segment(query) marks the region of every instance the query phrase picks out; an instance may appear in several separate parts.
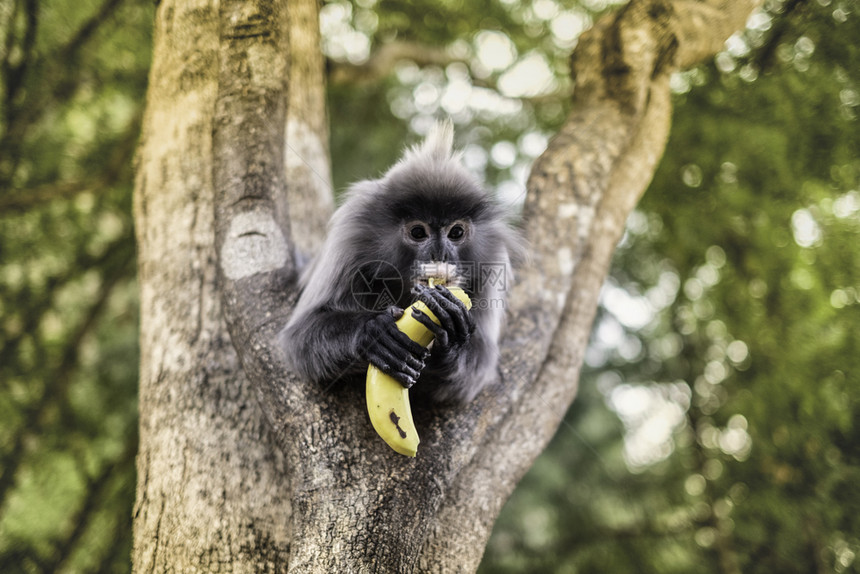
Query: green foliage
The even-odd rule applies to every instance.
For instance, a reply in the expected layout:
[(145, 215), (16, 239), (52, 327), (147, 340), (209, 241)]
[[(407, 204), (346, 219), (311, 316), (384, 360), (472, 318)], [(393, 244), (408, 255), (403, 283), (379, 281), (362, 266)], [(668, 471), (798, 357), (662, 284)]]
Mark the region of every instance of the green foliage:
[(137, 375), (137, 300), (131, 203), (132, 178), (131, 159), (137, 141), (151, 45), (152, 5), (141, 1), (56, 1), (41, 4), (25, 0), (0, 1), (0, 295), (0, 572), (121, 572), (130, 570), (131, 516), (135, 480), (134, 457), (137, 447), (136, 379)]
[[(860, 378), (860, 258), (856, 247), (860, 233), (860, 131), (857, 124), (860, 60), (854, 39), (860, 31), (856, 4), (821, 3), (772, 5), (772, 21), (745, 36), (753, 50), (720, 54), (715, 63), (685, 74), (679, 79), (672, 136), (660, 169), (634, 217), (615, 260), (612, 285), (621, 285), (652, 310), (647, 325), (626, 325), (616, 349), (592, 353), (581, 396), (552, 445), (511, 500), (488, 549), (483, 572), (858, 572), (858, 512)], [(685, 411), (661, 443), (636, 443), (661, 417), (638, 411), (663, 404), (667, 397)], [(626, 426), (606, 429), (600, 438), (582, 432), (591, 418), (609, 416), (614, 408)], [(602, 347), (601, 326), (626, 312), (608, 294), (593, 346)], [(573, 451), (581, 455), (554, 473), (568, 473), (569, 483), (559, 485), (542, 467), (570, 458)], [(525, 515), (552, 508), (553, 517), (536, 536)], [(617, 462), (623, 453), (635, 474), (618, 474)], [(637, 458), (650, 450), (656, 461)], [(519, 540), (518, 553), (505, 543)]]

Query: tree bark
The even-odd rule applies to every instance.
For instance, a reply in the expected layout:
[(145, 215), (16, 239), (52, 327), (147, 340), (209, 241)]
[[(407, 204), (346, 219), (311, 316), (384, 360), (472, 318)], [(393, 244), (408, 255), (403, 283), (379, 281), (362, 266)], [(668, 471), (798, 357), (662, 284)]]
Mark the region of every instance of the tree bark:
[[(219, 2), (202, 0), (163, 0), (157, 10), (155, 48), (143, 131), (138, 155), (135, 203), (141, 310), (140, 443), (133, 562), (135, 572), (205, 572), (223, 570), (238, 572), (282, 572), (287, 569), (292, 522), (290, 474), (259, 405), (255, 390), (244, 375), (225, 326), (215, 268), (212, 130), (219, 75)], [(302, 163), (288, 154), (284, 160), (292, 180), (306, 182), (291, 188), (290, 201), (306, 207), (307, 230), (295, 225), (309, 249), (322, 240), (324, 223), (333, 201), (330, 191), (322, 75), (316, 1), (291, 2), (290, 20), (296, 28), (290, 70), (307, 89), (291, 100), (288, 119), (300, 135)], [(314, 182), (325, 186), (325, 194), (312, 187)]]
[(573, 112), (532, 170), (523, 218), (532, 258), (510, 295), (509, 326), (502, 345), (502, 381), (462, 409), (416, 405), (415, 418), (423, 440), (416, 460), (397, 455), (377, 438), (364, 413), (363, 388), (327, 391), (289, 374), (276, 341), (296, 295), (297, 266), (319, 246), (331, 207), (321, 59), (318, 47), (316, 2), (272, 0), (163, 0), (157, 12), (155, 53), (139, 160), (135, 199), (141, 294), (141, 439), (134, 558), (135, 571), (467, 572), (476, 570), (494, 520), (514, 486), (551, 437), (576, 393), (576, 383), (601, 287), (626, 218), (650, 180), (665, 146), (671, 111), (668, 81), (671, 73), (714, 53), (732, 31), (741, 27), (756, 2), (748, 0), (700, 2), (636, 1), (602, 20), (581, 38), (571, 65), (576, 84)]

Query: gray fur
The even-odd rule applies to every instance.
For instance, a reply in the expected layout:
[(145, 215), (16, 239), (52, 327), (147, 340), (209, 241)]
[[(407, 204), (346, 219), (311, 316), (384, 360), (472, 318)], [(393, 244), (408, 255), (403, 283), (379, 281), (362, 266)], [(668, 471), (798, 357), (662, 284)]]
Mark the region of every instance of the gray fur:
[[(504, 325), (507, 292), (511, 286), (511, 259), (519, 259), (523, 247), (518, 235), (507, 225), (503, 211), (459, 161), (452, 149), (453, 127), (449, 122), (437, 124), (422, 144), (406, 151), (402, 159), (379, 179), (362, 181), (350, 187), (342, 204), (330, 220), (328, 237), (318, 257), (306, 268), (301, 279), (302, 292), (292, 317), (281, 334), (292, 367), (302, 375), (327, 384), (343, 378), (357, 378), (367, 370), (367, 359), (362, 359), (368, 321), (392, 309), (370, 308), (368, 302), (356, 300), (354, 278), (366, 276), (369, 262), (380, 261), (397, 268), (403, 278), (400, 299), (387, 302), (402, 309), (412, 303), (410, 267), (415, 260), (427, 260), (429, 246), (414, 247), (405, 233), (409, 221), (426, 221), (438, 236), (438, 256), (467, 270), (489, 265), (495, 275), (472, 283), (474, 333), (457, 352), (455, 364), (448, 359), (443, 369), (435, 355), (442, 353), (434, 347), (415, 389), (437, 400), (470, 401), (486, 386), (497, 380), (498, 344)], [(443, 234), (458, 221), (466, 221), (469, 232), (465, 239), (456, 244)]]

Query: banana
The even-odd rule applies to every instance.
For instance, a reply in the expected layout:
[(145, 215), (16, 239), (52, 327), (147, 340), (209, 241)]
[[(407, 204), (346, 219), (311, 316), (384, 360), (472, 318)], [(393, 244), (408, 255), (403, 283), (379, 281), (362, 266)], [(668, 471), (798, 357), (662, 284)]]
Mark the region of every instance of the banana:
[[(366, 399), (369, 416), (373, 427), (384, 441), (397, 452), (415, 458), (420, 440), (414, 425), (409, 399), (409, 390), (371, 364), (368, 367), (366, 382)], [(434, 334), (412, 316), (412, 310), (417, 309), (427, 314), (434, 323), (439, 323), (436, 317), (422, 301), (416, 301), (396, 322), (397, 327), (413, 340), (425, 347), (434, 339)], [(448, 286), (447, 288), (470, 309), (471, 302), (468, 296), (460, 287)]]

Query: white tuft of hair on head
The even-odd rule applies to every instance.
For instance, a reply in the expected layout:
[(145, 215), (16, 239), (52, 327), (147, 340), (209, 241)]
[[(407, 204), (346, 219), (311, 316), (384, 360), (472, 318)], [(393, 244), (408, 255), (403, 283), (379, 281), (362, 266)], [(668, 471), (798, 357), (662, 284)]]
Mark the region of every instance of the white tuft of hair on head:
[(400, 163), (408, 162), (418, 160), (428, 161), (432, 163), (439, 162), (443, 162), (454, 159), (453, 147), (454, 133), (454, 127), (451, 119), (446, 119), (435, 123), (422, 142), (407, 149)]
[(439, 161), (443, 161), (451, 158), (453, 151), (454, 129), (452, 121), (448, 119), (434, 124), (422, 144), (418, 146), (417, 153)]
[(432, 174), (431, 180), (452, 182), (469, 180), (476, 188), (483, 188), (481, 182), (462, 163), (462, 151), (454, 151), (454, 128), (453, 123), (449, 118), (435, 123), (423, 141), (406, 149), (400, 160), (383, 175), (382, 180), (389, 180), (403, 173), (414, 173)]

